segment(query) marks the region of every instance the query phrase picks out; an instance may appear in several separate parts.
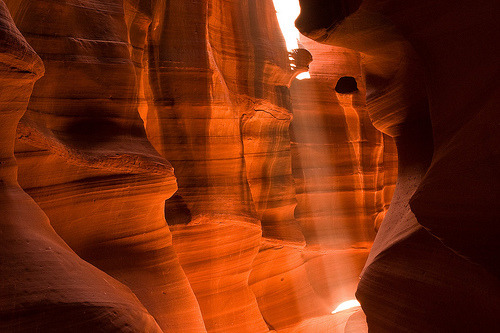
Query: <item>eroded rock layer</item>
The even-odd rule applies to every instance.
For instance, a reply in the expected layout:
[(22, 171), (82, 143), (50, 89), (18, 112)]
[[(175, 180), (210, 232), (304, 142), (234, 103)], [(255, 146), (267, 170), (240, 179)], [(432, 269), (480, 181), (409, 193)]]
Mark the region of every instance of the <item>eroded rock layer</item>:
[[(270, 0), (237, 4), (225, 1), (191, 3), (192, 8), (178, 7), (173, 2), (166, 12), (169, 18), (147, 37), (148, 45), (143, 67), (148, 69), (145, 86), (150, 92), (146, 129), (150, 139), (160, 152), (174, 164), (179, 185), (178, 193), (166, 203), (166, 217), (173, 234), (174, 246), (199, 302), (208, 331), (256, 331), (282, 328), (315, 316), (329, 314), (336, 304), (353, 297), (357, 278), (367, 254), (366, 248), (373, 237), (373, 222), (377, 212), (383, 212), (383, 203), (379, 211), (375, 210), (375, 194), (383, 188), (370, 183), (371, 208), (364, 212), (363, 193), (360, 200), (351, 205), (354, 210), (361, 209), (364, 221), (354, 233), (364, 232), (365, 248), (325, 258), (321, 253), (300, 251), (306, 240), (296, 218), (296, 202), (289, 134), (292, 106), (288, 85), (294, 73), (290, 70), (281, 35), (275, 33), (277, 26)], [(280, 267), (282, 273), (288, 275), (290, 281), (281, 294), (273, 290), (280, 284), (269, 268), (270, 261)], [(185, 12), (207, 18), (205, 22), (197, 21), (180, 32), (175, 30)], [(298, 301), (309, 306), (298, 306), (303, 310), (282, 312), (288, 305)], [(356, 263), (344, 273), (339, 267), (354, 258)], [(237, 269), (224, 267), (236, 257), (239, 263)], [(326, 272), (333, 267), (338, 267), (339, 273), (334, 278)], [(359, 247), (355, 240), (348, 238), (346, 248)], [(349, 291), (341, 290), (347, 279), (350, 283)], [(179, 33), (197, 38), (176, 38)], [(367, 158), (380, 158), (380, 150)], [(348, 158), (357, 165), (356, 158), (354, 154)], [(359, 72), (359, 58), (354, 61)], [(248, 288), (249, 273), (252, 292)], [(362, 186), (358, 185), (357, 191), (363, 192)], [(261, 313), (265, 320), (257, 321)], [(224, 241), (215, 243), (212, 238)]]
[[(291, 86), (291, 97), (293, 108), (293, 120), (291, 124), (291, 143), (292, 165), (297, 202), (294, 217), (301, 227), (306, 246), (302, 248), (288, 244), (278, 246), (271, 244), (262, 247), (255, 261), (250, 280), (265, 319), (274, 329), (281, 329), (313, 332), (320, 327), (341, 330), (336, 317), (330, 314), (341, 302), (353, 299), (360, 271), (366, 259), (374, 234), (374, 223), (384, 212), (383, 191), (392, 192), (395, 171), (390, 150), (393, 144), (391, 138), (384, 143), (382, 135), (370, 123), (365, 109), (364, 90), (364, 80), (361, 75), (360, 58), (358, 53), (343, 48), (324, 46), (303, 38), (300, 42), (312, 52), (313, 61), (310, 66), (311, 79), (293, 82)], [(359, 89), (343, 90), (343, 95), (334, 91), (342, 77), (356, 78)], [(330, 62), (331, 58), (335, 60), (334, 66)]]
[[(385, 137), (372, 126), (365, 105), (365, 83), (361, 71), (361, 61), (359, 53), (344, 48), (322, 45), (304, 37), (300, 42), (312, 52), (314, 60), (310, 67), (311, 79), (297, 80), (292, 84), (291, 90), (294, 109), (294, 120), (292, 124), (292, 148), (297, 196), (299, 202), (295, 215), (301, 226), (309, 246), (343, 249), (354, 247), (368, 247), (374, 236), (374, 223), (384, 215), (387, 208), (386, 199), (391, 197), (396, 173), (393, 160), (393, 144), (392, 139)], [(349, 77), (355, 85), (344, 83)]]
[[(392, 122), (393, 111), (383, 116), (366, 111), (365, 93), (373, 77), (363, 76), (360, 53), (345, 48), (321, 45), (303, 37), (302, 48), (288, 54), (271, 0), (244, 1), (222, 0), (109, 0), (5, 0), (15, 23), (27, 41), (20, 34), (3, 6), (0, 30), (7, 37), (0, 42), (1, 65), (0, 110), (5, 110), (2, 120), (0, 185), (6, 184), (0, 204), (7, 217), (3, 222), (2, 277), (7, 277), (0, 304), (0, 328), (13, 331), (96, 332), (318, 332), (365, 332), (365, 319), (360, 308), (331, 313), (340, 303), (352, 299), (377, 228), (385, 215), (394, 189), (395, 151), (391, 136), (403, 137), (407, 116)], [(15, 151), (19, 166), (19, 183), (28, 195), (16, 184), (13, 151), (16, 125), (24, 112), (18, 127)], [(293, 77), (306, 70), (312, 55), (311, 80), (297, 81)], [(385, 64), (375, 61), (370, 70), (381, 68)], [(385, 133), (381, 134), (372, 126), (369, 117)], [(395, 106), (381, 102), (383, 112)], [(409, 202), (405, 191), (400, 202)], [(368, 90), (371, 102), (376, 91)]]
[(36, 331), (55, 332), (135, 332), (139, 331), (156, 332), (161, 331), (154, 320), (142, 306), (130, 290), (109, 276), (79, 258), (64, 242), (52, 228), (47, 217), (31, 198), (20, 188), (16, 180), (16, 164), (14, 158), (14, 143), (17, 124), (26, 109), (33, 85), (45, 72), (42, 62), (17, 29), (4, 3), (0, 1), (0, 123), (2, 127), (0, 138), (0, 203), (1, 219), (0, 274), (2, 281), (0, 292), (0, 330), (4, 332), (32, 332)]
[[(173, 234), (174, 246), (199, 302), (207, 330), (211, 331), (264, 332), (269, 330), (261, 315), (255, 298), (248, 286), (248, 278), (253, 260), (260, 246), (262, 230), (253, 199), (255, 192), (250, 189), (247, 172), (258, 166), (249, 165), (244, 157), (253, 149), (243, 146), (242, 137), (246, 135), (256, 135), (256, 140), (260, 142), (260, 125), (257, 133), (252, 133), (251, 117), (257, 113), (256, 109), (278, 114), (283, 113), (284, 121), (290, 120), (284, 110), (272, 110), (268, 104), (271, 98), (276, 99), (276, 75), (286, 71), (288, 62), (284, 48), (277, 52), (272, 43), (272, 38), (282, 38), (277, 32), (277, 22), (269, 16), (273, 7), (270, 1), (243, 2), (219, 1), (199, 1), (188, 4), (173, 1), (166, 7), (159, 28), (148, 36), (149, 45), (147, 62), (149, 83), (152, 95), (146, 128), (150, 139), (160, 153), (172, 162), (178, 178), (179, 189), (175, 197), (166, 203), (166, 217)], [(185, 26), (186, 15), (193, 15), (192, 24)], [(290, 204), (280, 200), (276, 201), (290, 211)], [(264, 148), (263, 154), (275, 153)], [(270, 234), (275, 231), (270, 221)], [(265, 177), (260, 170), (258, 176)]]
[[(164, 201), (176, 191), (176, 183), (171, 165), (157, 153), (147, 139), (142, 122), (137, 111), (137, 94), (136, 73), (131, 60), (123, 5), (120, 0), (97, 4), (91, 1), (76, 2), (8, 1), (17, 24), (44, 62), (46, 69), (45, 76), (35, 85), (27, 111), (21, 122), (17, 152), (20, 163), (20, 182), (51, 219), (52, 226), (76, 253), (86, 260), (130, 287), (163, 329), (171, 331), (204, 331), (203, 321), (195, 297), (172, 247), (170, 231), (164, 220)], [(54, 12), (61, 14), (52, 17)]]

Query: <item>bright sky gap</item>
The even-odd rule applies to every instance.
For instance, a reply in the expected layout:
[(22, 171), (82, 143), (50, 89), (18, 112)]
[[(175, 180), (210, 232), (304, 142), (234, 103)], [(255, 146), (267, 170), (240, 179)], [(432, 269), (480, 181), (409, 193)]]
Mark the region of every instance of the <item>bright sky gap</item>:
[[(274, 4), (277, 14), (277, 18), (285, 40), (287, 48), (290, 51), (299, 47), (298, 44), (299, 37), (300, 35), (294, 24), (295, 20), (300, 13), (300, 6), (298, 0), (273, 0)], [(297, 79), (301, 80), (303, 79), (310, 78), (309, 72), (298, 74)]]

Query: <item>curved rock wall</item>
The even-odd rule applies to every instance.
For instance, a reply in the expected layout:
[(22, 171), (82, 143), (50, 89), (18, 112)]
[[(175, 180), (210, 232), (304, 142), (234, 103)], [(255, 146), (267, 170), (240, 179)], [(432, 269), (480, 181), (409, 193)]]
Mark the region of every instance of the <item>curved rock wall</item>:
[[(498, 3), (494, 1), (467, 1), (455, 2), (409, 1), (405, 2), (368, 0), (362, 1), (336, 1), (336, 5), (346, 5), (351, 9), (340, 15), (333, 13), (327, 2), (300, 0), (305, 9), (297, 21), (298, 27), (312, 38), (328, 44), (348, 47), (362, 52), (364, 72), (367, 84), (367, 107), (374, 126), (395, 138), (398, 151), (398, 179), (392, 203), (379, 230), (363, 273), (357, 293), (372, 331), (429, 332), (433, 331), (488, 332), (498, 330), (499, 296), (498, 268), (495, 251), (491, 246), (499, 234), (495, 187), (498, 182), (491, 166), (498, 166), (498, 115), (493, 106), (498, 98), (497, 85), (489, 85), (495, 74), (492, 46), (498, 44), (498, 30), (492, 12), (498, 11)], [(488, 92), (483, 88), (489, 84)]]
[[(168, 3), (157, 30), (148, 35), (148, 78), (152, 93), (148, 115), (147, 129), (150, 140), (164, 156), (172, 162), (178, 178), (179, 189), (175, 197), (166, 203), (166, 217), (173, 234), (174, 246), (199, 302), (208, 331), (268, 332), (268, 328), (261, 315), (256, 301), (248, 286), (248, 278), (253, 260), (258, 251), (262, 232), (247, 179), (241, 123), (246, 102), (239, 94), (263, 94), (263, 78), (249, 83), (245, 75), (263, 75), (260, 68), (253, 69), (252, 66), (263, 66), (252, 53), (244, 54), (258, 29), (248, 30), (250, 16), (256, 14), (255, 3), (237, 3), (226, 1), (196, 1), (186, 6), (184, 1)], [(187, 15), (193, 15), (192, 25), (183, 25)], [(286, 53), (282, 53), (282, 64), (286, 64)], [(253, 40), (257, 43), (262, 43), (257, 35)]]
[[(361, 71), (361, 58), (358, 52), (347, 49), (319, 44), (303, 36), (301, 43), (312, 53), (315, 60), (311, 63), (310, 70), (311, 79), (295, 81), (291, 88), (294, 111), (292, 142), (294, 162), (294, 175), (299, 203), (295, 213), (309, 245), (331, 248), (343, 249), (351, 247), (368, 247), (374, 236), (374, 223), (384, 215), (387, 208), (385, 197), (391, 198), (395, 179), (394, 157), (391, 153), (394, 149), (393, 139), (386, 137), (372, 126), (366, 108), (365, 93), (365, 81)], [(358, 86), (340, 93), (343, 78), (354, 78)]]
[[(164, 330), (181, 331), (187, 327), (194, 327), (204, 332), (203, 322), (193, 292), (173, 250), (170, 232), (164, 220), (164, 201), (174, 193), (177, 188), (172, 166), (157, 153), (147, 139), (137, 109), (137, 91), (136, 76), (129, 52), (127, 31), (122, 1), (115, 1), (99, 4), (90, 1), (82, 2), (8, 1), (9, 6), (18, 26), (45, 63), (46, 75), (35, 85), (26, 114), (21, 121), (17, 151), (20, 167), (19, 176), (21, 184), (48, 215), (55, 230), (79, 256), (129, 286)], [(182, 299), (179, 307), (173, 299)], [(54, 12), (61, 14), (52, 17)]]
[[(58, 332), (128, 332), (300, 332), (365, 330), (363, 313), (358, 308), (331, 314), (337, 305), (352, 298), (376, 230), (386, 212), (394, 186), (395, 160), (392, 139), (371, 127), (365, 107), (365, 78), (361, 75), (360, 54), (344, 48), (322, 46), (304, 38), (303, 43), (313, 55), (310, 81), (292, 81), (310, 63), (310, 54), (303, 49), (287, 53), (271, 0), (245, 1), (219, 0), (114, 0), (97, 2), (88, 0), (9, 0), (5, 1), (26, 43), (2, 6), (5, 36), (18, 42), (1, 47), (2, 78), (1, 107), (16, 108), (17, 116), (5, 117), (2, 147), (9, 147), (2, 158), (2, 183), (11, 184), (0, 203), (7, 213), (7, 240), (20, 245), (2, 247), (7, 263), (22, 263), (2, 266), (2, 276), (10, 277), (2, 293), (0, 328), (24, 333), (37, 329)], [(15, 151), (19, 166), (19, 183), (36, 204), (16, 185), (12, 154), (15, 125), (26, 108), (17, 130)], [(23, 297), (22, 307), (15, 303), (20, 291), (51, 292)], [(358, 90), (343, 86), (342, 76), (356, 79)], [(43, 72), (38, 53), (45, 66), (45, 75), (34, 84)], [(21, 213), (19, 204), (29, 208)]]
[(159, 327), (130, 290), (109, 276), (79, 258), (56, 233), (49, 223), (48, 218), (32, 199), (20, 188), (16, 180), (16, 165), (13, 152), (17, 124), (26, 109), (33, 85), (45, 72), (42, 62), (17, 29), (4, 3), (0, 2), (0, 122), (2, 129), (0, 136), (0, 204), (1, 218), (0, 274), (2, 281), (0, 289), (0, 330), (4, 332), (32, 332), (36, 331), (55, 332), (135, 332), (140, 331), (161, 332)]
[[(291, 123), (291, 143), (292, 169), (298, 203), (294, 215), (304, 236), (305, 247), (289, 244), (280, 245), (270, 244), (263, 246), (255, 261), (250, 281), (266, 321), (277, 330), (294, 328), (300, 331), (309, 329), (312, 333), (318, 327), (335, 326), (339, 318), (330, 314), (340, 303), (353, 299), (360, 271), (367, 257), (374, 234), (374, 222), (385, 212), (382, 197), (384, 190), (392, 194), (395, 171), (393, 160), (395, 155), (389, 153), (393, 146), (392, 138), (384, 143), (382, 134), (371, 125), (365, 109), (364, 90), (364, 80), (361, 74), (359, 53), (336, 47), (324, 46), (302, 37), (301, 44), (311, 52), (314, 61), (310, 64), (311, 79), (295, 80), (290, 89), (293, 108), (293, 119)], [(338, 80), (346, 76), (356, 77), (360, 89), (348, 94), (339, 94), (334, 91)], [(332, 66), (331, 59), (336, 60)]]

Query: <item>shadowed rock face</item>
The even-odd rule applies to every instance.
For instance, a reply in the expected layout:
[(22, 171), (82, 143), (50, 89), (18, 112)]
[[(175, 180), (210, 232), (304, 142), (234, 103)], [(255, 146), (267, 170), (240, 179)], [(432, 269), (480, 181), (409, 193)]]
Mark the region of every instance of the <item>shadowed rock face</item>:
[(301, 8), (301, 13), (295, 22), (298, 29), (303, 33), (307, 35), (316, 30), (329, 29), (339, 24), (344, 19), (358, 9), (362, 1), (363, 0), (299, 0)]
[[(498, 178), (492, 168), (497, 168), (500, 163), (498, 151), (498, 125), (499, 115), (494, 106), (499, 98), (497, 85), (486, 85), (496, 74), (494, 45), (498, 45), (498, 30), (492, 12), (500, 10), (496, 1), (473, 2), (393, 1), (365, 0), (355, 12), (325, 30), (320, 26), (303, 31), (316, 40), (357, 50), (364, 54), (363, 64), (367, 87), (367, 104), (371, 119), (377, 128), (394, 137), (398, 148), (399, 176), (391, 206), (380, 229), (367, 262), (357, 294), (367, 315), (369, 325), (373, 331), (490, 331), (499, 329), (494, 313), (499, 313), (499, 271), (495, 245), (500, 232), (498, 225), (499, 216), (495, 197)], [(324, 12), (303, 11), (301, 21), (324, 21)], [(306, 7), (317, 2), (304, 0)]]

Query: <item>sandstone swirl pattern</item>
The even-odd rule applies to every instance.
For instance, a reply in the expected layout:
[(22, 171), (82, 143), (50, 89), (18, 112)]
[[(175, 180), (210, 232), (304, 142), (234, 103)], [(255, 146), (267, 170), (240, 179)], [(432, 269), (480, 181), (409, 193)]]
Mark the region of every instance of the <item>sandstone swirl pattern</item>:
[[(392, 128), (383, 135), (372, 126), (365, 104), (366, 80), (362, 73), (360, 52), (338, 47), (324, 46), (304, 38), (301, 43), (312, 53), (311, 80), (293, 80), (309, 63), (309, 53), (303, 49), (288, 55), (271, 0), (103, 0), (6, 0), (1, 9), (0, 41), (1, 101), (0, 167), (2, 220), (1, 277), (8, 277), (1, 290), (0, 328), (16, 332), (50, 331), (55, 332), (298, 332), (366, 330), (363, 314), (358, 308), (331, 315), (331, 311), (342, 302), (353, 298), (358, 279), (377, 230), (387, 211), (395, 185), (396, 161)], [(335, 88), (345, 77), (356, 79), (358, 89)], [(17, 186), (13, 155), (14, 141), (19, 170)]]
[(20, 139), (16, 149), (20, 164), (20, 180), (23, 186), (48, 215), (55, 230), (79, 256), (129, 286), (164, 330), (180, 331), (186, 327), (196, 327), (199, 332), (205, 330), (195, 297), (172, 247), (171, 236), (164, 219), (164, 201), (176, 191), (176, 183), (171, 165), (158, 154), (147, 140), (142, 122), (137, 111), (137, 93), (136, 74), (130, 55), (124, 9), (121, 1), (93, 2), (87, 1), (8, 1), (18, 26), (45, 63), (46, 75), (35, 85), (28, 108), (19, 128)]
[[(378, 216), (384, 214), (384, 205), (381, 196), (384, 190), (390, 193), (395, 170), (393, 161), (394, 155), (389, 152), (393, 144), (391, 138), (384, 143), (382, 136), (370, 123), (365, 109), (364, 90), (364, 80), (361, 74), (359, 53), (346, 49), (324, 46), (302, 37), (301, 42), (312, 53), (313, 61), (310, 66), (311, 79), (293, 82), (290, 89), (293, 118), (290, 128), (292, 167), (297, 203), (294, 216), (304, 236), (304, 245), (265, 243), (255, 261), (250, 281), (266, 321), (277, 330), (292, 330), (296, 326), (297, 331), (331, 329), (342, 330), (339, 322), (345, 324), (339, 317), (331, 315), (331, 311), (339, 304), (352, 298), (357, 285), (359, 273), (366, 259), (374, 234), (374, 224)], [(355, 76), (360, 89), (347, 94), (336, 94), (335, 89), (338, 80), (345, 76)], [(384, 186), (384, 173), (386, 173), (388, 186)]]
[(42, 62), (17, 29), (4, 3), (0, 2), (0, 120), (2, 128), (0, 136), (0, 210), (3, 214), (0, 226), (1, 243), (0, 250), (0, 274), (2, 281), (0, 289), (0, 330), (4, 332), (33, 332), (37, 331), (52, 332), (162, 332), (156, 323), (128, 288), (79, 258), (56, 233), (49, 223), (48, 218), (36, 204), (19, 186), (16, 180), (16, 165), (13, 154), (16, 125), (25, 111), (35, 81), (43, 75), (44, 69)]

